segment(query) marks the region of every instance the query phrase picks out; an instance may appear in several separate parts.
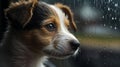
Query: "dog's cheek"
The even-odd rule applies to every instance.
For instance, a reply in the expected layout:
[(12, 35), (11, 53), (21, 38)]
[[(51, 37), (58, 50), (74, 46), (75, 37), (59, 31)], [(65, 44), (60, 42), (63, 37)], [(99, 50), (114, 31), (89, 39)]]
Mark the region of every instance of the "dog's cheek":
[(26, 46), (27, 47), (32, 51), (34, 52), (38, 52), (37, 53), (41, 51), (44, 47), (48, 45), (50, 41), (50, 38), (42, 37), (40, 33), (34, 32), (27, 32), (25, 33), (24, 33), (21, 39), (22, 39), (22, 41)]
[(56, 33), (51, 33), (44, 29), (35, 29), (33, 30), (27, 31), (22, 34), (22, 38), (21, 38), (24, 43), (30, 50), (38, 53), (40, 51), (47, 46), (50, 45), (51, 42), (55, 34)]
[(32, 35), (33, 39), (32, 37), (33, 40), (32, 41), (37, 43), (35, 44), (39, 47), (44, 48), (44, 47), (49, 45), (52, 40), (52, 39), (54, 35), (55, 34), (51, 33), (44, 29), (41, 29), (41, 31), (37, 30), (33, 32), (36, 33)]

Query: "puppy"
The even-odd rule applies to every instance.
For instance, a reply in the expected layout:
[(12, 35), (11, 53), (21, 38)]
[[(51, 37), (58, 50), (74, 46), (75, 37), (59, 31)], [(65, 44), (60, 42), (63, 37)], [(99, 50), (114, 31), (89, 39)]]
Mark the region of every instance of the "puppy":
[[(34, 0), (31, 0), (27, 1), (21, 1), (14, 3), (11, 4), (7, 10), (6, 8), (6, 16), (9, 21), (8, 30), (5, 35), (5, 36), (1, 45), (1, 51), (3, 52), (1, 56), (2, 57), (4, 61), (2, 62), (5, 64), (7, 64), (6, 67), (44, 67), (44, 61), (49, 57), (53, 58), (62, 59), (70, 56), (76, 53), (79, 48), (80, 43), (79, 42), (74, 35), (70, 33), (71, 29), (72, 31), (76, 31), (76, 26), (73, 19), (73, 15), (69, 7), (66, 6), (61, 4), (57, 4), (53, 5), (38, 1)], [(4, 65), (3, 67), (5, 67)]]

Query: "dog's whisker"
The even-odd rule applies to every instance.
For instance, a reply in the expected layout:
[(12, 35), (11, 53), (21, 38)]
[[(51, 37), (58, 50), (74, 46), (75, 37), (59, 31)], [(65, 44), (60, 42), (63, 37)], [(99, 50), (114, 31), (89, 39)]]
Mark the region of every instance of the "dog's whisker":
[(64, 48), (61, 46), (56, 46), (58, 50), (62, 53), (64, 52)]

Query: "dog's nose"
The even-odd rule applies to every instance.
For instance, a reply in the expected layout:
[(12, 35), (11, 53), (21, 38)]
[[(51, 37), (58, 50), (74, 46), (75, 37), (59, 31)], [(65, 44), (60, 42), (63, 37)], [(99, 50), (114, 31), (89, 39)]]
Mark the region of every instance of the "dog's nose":
[(75, 40), (71, 40), (70, 43), (71, 48), (74, 50), (76, 50), (80, 45), (80, 43), (79, 42)]

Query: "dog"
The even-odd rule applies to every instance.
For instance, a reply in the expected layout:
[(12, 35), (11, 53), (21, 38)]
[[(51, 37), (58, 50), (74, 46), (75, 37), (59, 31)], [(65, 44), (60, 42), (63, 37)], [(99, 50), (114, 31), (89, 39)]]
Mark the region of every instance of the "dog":
[(5, 11), (6, 18), (8, 19), (8, 28), (6, 32), (3, 41), (2, 39), (2, 44), (0, 45), (1, 55), (1, 59), (5, 61), (0, 61), (6, 66), (0, 66), (3, 67), (44, 67), (44, 63), (46, 60), (46, 59), (50, 57), (50, 58), (63, 59), (75, 54), (79, 49), (80, 43), (76, 37), (70, 32), (72, 32), (77, 30), (77, 28), (74, 22), (73, 15), (73, 14), (69, 7), (65, 5), (58, 3), (53, 5), (43, 2), (35, 0), (31, 0), (25, 1), (22, 0), (11, 4)]

